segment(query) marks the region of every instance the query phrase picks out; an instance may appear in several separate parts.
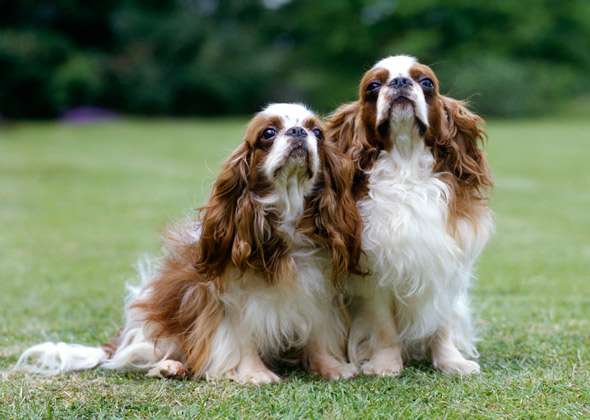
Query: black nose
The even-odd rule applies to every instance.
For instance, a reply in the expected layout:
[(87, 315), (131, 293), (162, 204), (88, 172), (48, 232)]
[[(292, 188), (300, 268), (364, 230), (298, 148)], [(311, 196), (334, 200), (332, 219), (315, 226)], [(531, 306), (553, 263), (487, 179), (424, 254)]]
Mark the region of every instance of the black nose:
[(398, 77), (393, 79), (392, 79), (390, 83), (389, 84), (390, 86), (396, 89), (402, 89), (412, 85), (412, 81), (408, 78), (402, 77)]
[(305, 129), (302, 127), (292, 127), (285, 132), (285, 135), (296, 138), (303, 138), (307, 137), (307, 133)]

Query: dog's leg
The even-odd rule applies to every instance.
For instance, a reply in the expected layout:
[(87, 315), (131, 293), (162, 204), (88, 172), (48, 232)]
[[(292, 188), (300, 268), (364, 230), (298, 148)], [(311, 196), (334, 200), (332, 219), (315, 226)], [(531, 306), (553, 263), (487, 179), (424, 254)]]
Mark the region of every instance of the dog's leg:
[(442, 327), (436, 332), (431, 345), (431, 351), (432, 363), (435, 368), (446, 373), (464, 375), (477, 374), (481, 371), (479, 364), (473, 361), (466, 360), (457, 348), (453, 342), (447, 327)]
[(394, 322), (389, 323), (385, 322), (378, 327), (377, 336), (377, 344), (374, 352), (371, 358), (366, 362), (362, 366), (363, 373), (370, 376), (374, 375), (395, 377), (400, 374), (403, 369), (403, 365), (401, 347), (397, 343), (397, 332)]
[(396, 327), (393, 313), (391, 296), (383, 290), (376, 289), (374, 296), (370, 299), (363, 299), (363, 306), (360, 310), (360, 315), (368, 318), (360, 324), (371, 329), (372, 353), (367, 361), (362, 364), (361, 369), (367, 375), (371, 376), (376, 375), (393, 377), (399, 375), (403, 369), (402, 349), (398, 339), (398, 332)]
[(344, 354), (337, 357), (332, 355), (320, 344), (317, 343), (311, 344), (306, 348), (306, 353), (309, 352), (307, 358), (309, 366), (308, 367), (309, 371), (315, 375), (322, 376), (329, 380), (350, 379), (355, 377), (358, 373), (358, 369), (353, 363), (347, 363)]
[(264, 363), (256, 351), (252, 350), (242, 357), (237, 369), (235, 380), (245, 383), (251, 383), (255, 385), (261, 385), (280, 381), (280, 377), (266, 367)]
[(345, 321), (346, 314), (343, 308), (338, 308), (331, 301), (327, 301), (323, 307), (332, 309), (329, 312), (327, 309), (317, 321), (309, 343), (305, 346), (304, 351), (305, 360), (308, 370), (315, 375), (322, 376), (329, 380), (349, 379), (355, 377), (358, 373), (358, 369), (354, 363), (348, 363), (345, 350), (346, 346), (347, 332)]

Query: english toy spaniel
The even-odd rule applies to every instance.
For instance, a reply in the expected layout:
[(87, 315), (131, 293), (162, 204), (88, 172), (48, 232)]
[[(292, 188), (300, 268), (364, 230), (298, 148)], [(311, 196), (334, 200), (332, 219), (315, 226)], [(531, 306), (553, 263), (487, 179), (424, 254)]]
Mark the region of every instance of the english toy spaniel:
[(46, 343), (25, 351), (16, 366), (47, 374), (97, 367), (138, 369), (159, 377), (229, 378), (237, 381), (258, 384), (276, 382), (280, 378), (266, 366), (294, 349), (308, 370), (332, 380), (355, 377), (358, 368), (347, 362), (345, 351), (347, 326), (337, 298), (343, 275), (356, 267), (360, 254), (360, 236), (361, 222), (350, 191), (353, 169), (334, 145), (324, 140), (324, 126), (315, 114), (299, 104), (272, 104), (255, 116), (248, 126), (243, 141), (225, 162), (207, 204), (201, 208), (197, 219), (167, 232), (167, 253), (155, 267), (142, 270), (143, 284), (132, 292), (124, 326), (111, 342), (99, 347)]
[(444, 372), (463, 374), (479, 373), (480, 366), (463, 356), (477, 356), (470, 327), (470, 316), (467, 304), (467, 291), (475, 261), (482, 250), (493, 228), (492, 215), (486, 195), (492, 184), (489, 168), (480, 144), (486, 136), (483, 120), (466, 109), (462, 102), (440, 95), (437, 78), (429, 67), (408, 56), (395, 56), (381, 60), (364, 75), (360, 87), (360, 100), (337, 108), (329, 121), (329, 137), (355, 164), (354, 196), (363, 220), (362, 247), (366, 257), (366, 266), (372, 273), (370, 278), (357, 277), (352, 281), (351, 328), (348, 347), (349, 357), (368, 375), (395, 376), (401, 372), (404, 359), (429, 357), (434, 367)]

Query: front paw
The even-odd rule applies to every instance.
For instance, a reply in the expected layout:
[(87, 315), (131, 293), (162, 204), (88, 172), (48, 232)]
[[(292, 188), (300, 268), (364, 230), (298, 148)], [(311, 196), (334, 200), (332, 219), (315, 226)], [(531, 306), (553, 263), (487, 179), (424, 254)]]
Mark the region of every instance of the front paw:
[(371, 359), (362, 364), (361, 368), (364, 374), (368, 376), (396, 377), (403, 371), (403, 361), (400, 352), (396, 349), (387, 349), (376, 353)]
[(340, 364), (336, 364), (328, 367), (324, 367), (315, 372), (316, 375), (325, 377), (325, 379), (332, 381), (336, 381), (342, 379), (352, 379), (358, 375), (358, 368), (354, 364), (350, 363), (344, 363)]
[(375, 363), (371, 360), (362, 365), (362, 371), (365, 375), (370, 376), (395, 377), (399, 375), (403, 369), (403, 366), (388, 365), (384, 365), (379, 363)]
[(181, 362), (173, 360), (162, 360), (156, 364), (148, 371), (147, 375), (153, 377), (162, 378), (179, 379), (183, 379), (187, 377), (189, 372), (187, 368)]
[(280, 381), (280, 377), (268, 369), (263, 371), (254, 372), (243, 375), (238, 380), (243, 383), (249, 383), (255, 385), (261, 385), (278, 382)]
[(433, 366), (444, 373), (451, 374), (457, 374), (463, 376), (476, 374), (480, 374), (480, 368), (479, 364), (473, 361), (468, 360), (464, 359), (454, 359), (450, 360), (434, 361)]

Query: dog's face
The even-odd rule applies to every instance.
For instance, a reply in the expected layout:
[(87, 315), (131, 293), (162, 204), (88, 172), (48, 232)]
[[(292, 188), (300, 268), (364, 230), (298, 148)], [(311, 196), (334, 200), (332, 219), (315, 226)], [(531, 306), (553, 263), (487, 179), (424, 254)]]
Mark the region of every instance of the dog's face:
[(295, 104), (274, 104), (269, 106), (257, 115), (249, 125), (244, 140), (252, 152), (252, 169), (263, 175), (266, 181), (276, 187), (282, 184), (294, 181), (302, 185), (313, 185), (320, 169), (320, 146), (324, 139), (324, 131), (321, 123), (317, 116), (306, 108)]
[(392, 138), (399, 134), (417, 135), (423, 138), (430, 126), (434, 124), (439, 117), (438, 81), (434, 73), (428, 66), (418, 63), (414, 58), (406, 56), (387, 57), (380, 61), (370, 70), (363, 77), (360, 88), (360, 98), (362, 106), (362, 117), (367, 137), (378, 141), (379, 149), (390, 150), (394, 144)]

